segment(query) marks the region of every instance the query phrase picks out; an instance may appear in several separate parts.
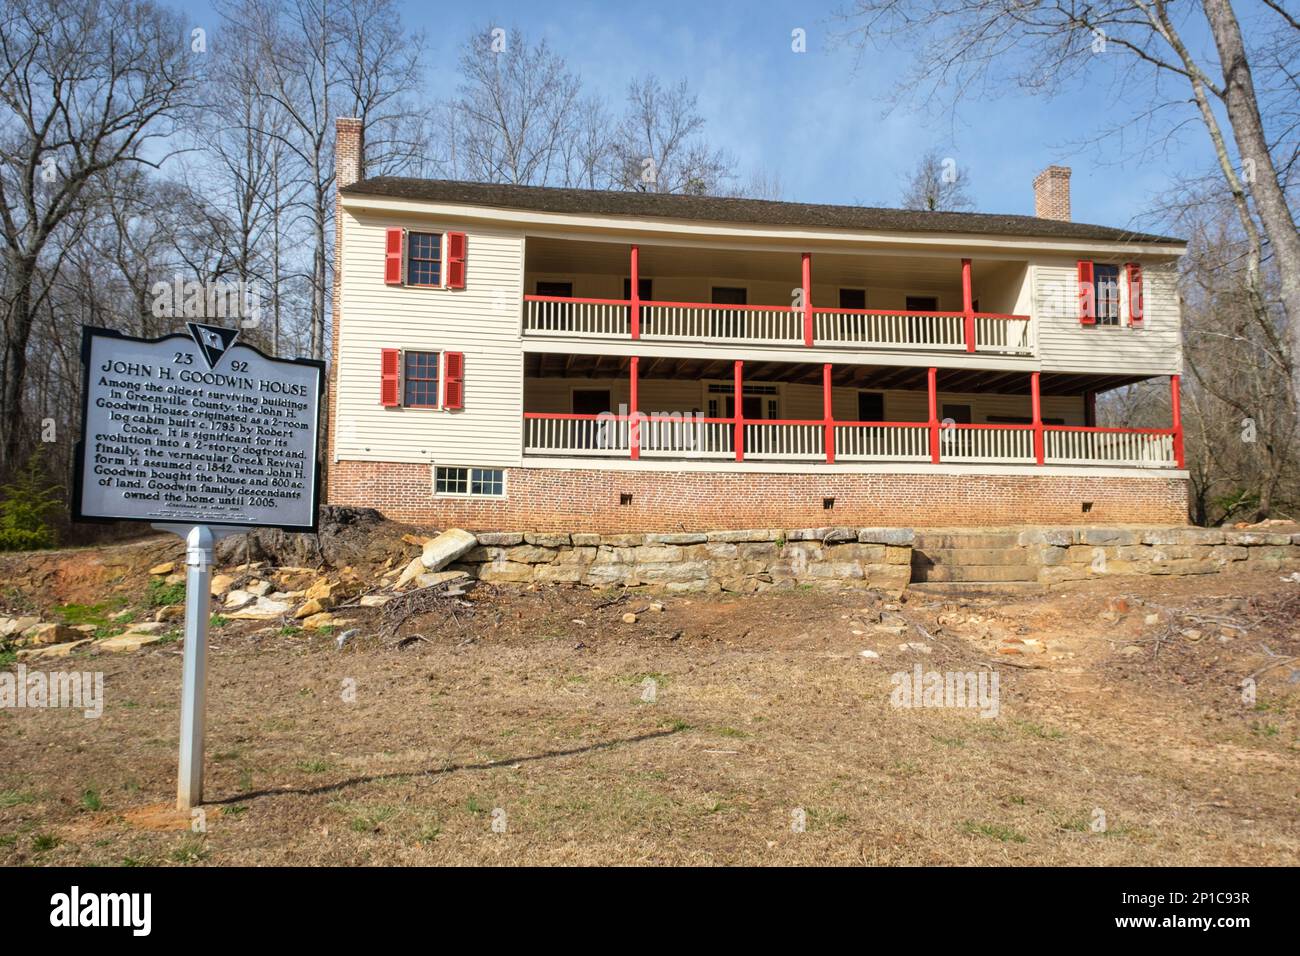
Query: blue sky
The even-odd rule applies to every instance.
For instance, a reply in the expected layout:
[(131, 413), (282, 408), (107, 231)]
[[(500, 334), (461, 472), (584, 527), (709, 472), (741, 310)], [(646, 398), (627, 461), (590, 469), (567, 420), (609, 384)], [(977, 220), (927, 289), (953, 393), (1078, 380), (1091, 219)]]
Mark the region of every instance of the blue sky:
[[(900, 108), (886, 115), (885, 105), (906, 62), (901, 51), (869, 51), (856, 68), (853, 50), (833, 46), (831, 13), (842, 0), (791, 2), (784, 0), (659, 0), (654, 4), (559, 0), (544, 3), (503, 0), (492, 5), (409, 2), (404, 6), (408, 25), (427, 32), (430, 94), (454, 93), (458, 49), (471, 31), (489, 24), (522, 29), (530, 38), (544, 36), (591, 88), (618, 107), (630, 77), (653, 71), (666, 83), (685, 77), (697, 94), (711, 139), (733, 151), (741, 170), (763, 169), (780, 177), (785, 200), (896, 205), (904, 175), (927, 149), (936, 148), (968, 171), (968, 189), (980, 211), (1033, 214), (1032, 178), (1051, 162), (1071, 165), (1074, 219), (1113, 225), (1149, 225), (1146, 213), (1177, 176), (1204, 171), (1213, 161), (1205, 131), (1196, 123), (1175, 143), (1152, 158), (1124, 161), (1118, 143), (1109, 140), (1102, 148), (1074, 146), (1105, 119), (1111, 77), (1098, 74), (1099, 98), (1079, 88), (1052, 100), (1013, 94), (991, 101), (966, 103), (953, 125), (945, 112)], [(807, 53), (791, 52), (791, 30), (807, 30)], [(211, 16), (202, 0), (184, 5), (198, 25)], [(1192, 44), (1200, 50), (1207, 38), (1193, 31)]]

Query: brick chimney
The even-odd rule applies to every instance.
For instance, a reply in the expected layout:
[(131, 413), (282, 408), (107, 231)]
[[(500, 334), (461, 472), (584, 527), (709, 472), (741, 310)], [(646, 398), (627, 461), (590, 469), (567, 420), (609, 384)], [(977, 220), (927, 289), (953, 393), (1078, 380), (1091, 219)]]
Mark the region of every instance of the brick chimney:
[(1043, 170), (1033, 181), (1035, 196), (1035, 215), (1041, 218), (1071, 222), (1070, 186), (1071, 168), (1053, 165)]
[(361, 119), (341, 117), (336, 119), (335, 163), (336, 189), (341, 189), (358, 181), (364, 175), (363, 166), (363, 125)]
[(334, 470), (332, 466), (337, 460), (335, 445), (337, 435), (336, 414), (337, 357), (340, 344), (342, 303), (343, 245), (344, 216), (339, 192), (364, 177), (363, 123), (359, 118), (339, 117), (336, 121), (335, 160), (335, 226), (331, 304), (331, 343), (328, 373), (327, 411), (325, 440), (329, 464), (326, 469), (324, 500), (329, 502), (334, 485)]

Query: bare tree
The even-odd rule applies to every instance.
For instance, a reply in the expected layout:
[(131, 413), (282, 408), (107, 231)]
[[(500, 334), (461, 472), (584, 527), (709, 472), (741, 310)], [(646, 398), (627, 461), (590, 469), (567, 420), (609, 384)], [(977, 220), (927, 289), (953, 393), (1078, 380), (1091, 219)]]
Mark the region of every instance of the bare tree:
[(580, 81), (542, 39), (531, 46), (520, 30), (489, 27), (478, 32), (467, 41), (460, 59), (462, 82), (452, 109), (457, 115), (453, 133), (454, 174), (476, 181), (544, 186), (566, 178), (581, 178), (581, 171), (574, 168), (569, 141), (579, 130)]
[(734, 176), (734, 161), (726, 151), (710, 146), (703, 134), (705, 121), (698, 109), (698, 99), (684, 79), (671, 88), (663, 88), (653, 74), (631, 81), (628, 88), (627, 109), (619, 126), (614, 147), (617, 183), (622, 189), (699, 195), (722, 194)]
[(22, 440), (22, 403), (32, 325), (49, 294), (49, 284), (65, 251), (52, 245), (58, 229), (86, 200), (86, 192), (97, 176), (121, 164), (150, 163), (148, 146), (173, 131), (172, 122), (187, 104), (193, 77), (190, 49), (177, 17), (141, 0), (8, 0), (0, 10), (0, 157), (0, 240), (3, 244), (3, 354), (0, 375), (0, 472), (14, 466)]
[[(851, 42), (900, 44), (913, 50), (915, 68), (900, 84), (928, 98), (951, 90), (954, 104), (967, 95), (991, 96), (1010, 85), (1036, 93), (1060, 93), (1073, 80), (1088, 79), (1095, 88), (1099, 72), (1113, 65), (1120, 95), (1114, 107), (1126, 120), (1173, 134), (1190, 119), (1198, 119), (1211, 141), (1224, 188), (1231, 198), (1247, 244), (1246, 274), (1251, 311), (1260, 332), (1266, 335), (1275, 322), (1264, 289), (1265, 241), (1281, 278), (1279, 298), (1289, 324), (1287, 357), (1291, 402), (1300, 401), (1300, 241), (1274, 157), (1293, 162), (1297, 127), (1291, 123), (1278, 141), (1268, 142), (1251, 57), (1230, 0), (1202, 0), (1202, 12), (1217, 47), (1218, 63), (1198, 57), (1182, 33), (1192, 15), (1187, 5), (1158, 0), (1093, 0), (1089, 3), (1055, 2), (1027, 3), (1016, 0), (856, 0), (846, 16)], [(1255, 48), (1274, 74), (1263, 88), (1288, 110), (1294, 111), (1298, 57), (1297, 20), (1274, 0), (1258, 10), (1257, 22), (1267, 37)], [(1287, 34), (1285, 42), (1275, 40), (1274, 30)], [(1228, 139), (1235, 140), (1238, 155), (1235, 160)]]
[(955, 160), (950, 157), (942, 157), (937, 150), (931, 150), (922, 156), (906, 181), (900, 200), (903, 209), (927, 211), (961, 211), (974, 209), (974, 204), (966, 190), (966, 172), (958, 168)]

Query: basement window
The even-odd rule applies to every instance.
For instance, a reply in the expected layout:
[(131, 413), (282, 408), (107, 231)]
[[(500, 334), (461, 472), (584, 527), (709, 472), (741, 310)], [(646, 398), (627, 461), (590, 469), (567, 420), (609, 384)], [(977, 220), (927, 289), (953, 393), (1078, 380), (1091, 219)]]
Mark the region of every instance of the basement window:
[(504, 470), (464, 466), (436, 466), (435, 470), (434, 489), (435, 495), (447, 496), (505, 497), (505, 487)]

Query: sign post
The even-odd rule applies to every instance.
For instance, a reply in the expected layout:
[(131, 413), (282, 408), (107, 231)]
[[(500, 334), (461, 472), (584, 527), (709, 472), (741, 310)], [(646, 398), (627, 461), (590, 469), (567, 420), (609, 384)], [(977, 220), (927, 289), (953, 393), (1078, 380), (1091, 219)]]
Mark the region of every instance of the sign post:
[(176, 334), (152, 340), (127, 337), (108, 329), (83, 329), (82, 433), (77, 447), (73, 502), (73, 519), (91, 521), (140, 520), (186, 539), (186, 601), (177, 808), (186, 812), (203, 800), (203, 763), (206, 714), (206, 652), (214, 546), (220, 538), (262, 526), (307, 533), (316, 529), (320, 469), (317, 448), (325, 363), (306, 359), (281, 360), (237, 342), (238, 330), (189, 323), (190, 336)]

